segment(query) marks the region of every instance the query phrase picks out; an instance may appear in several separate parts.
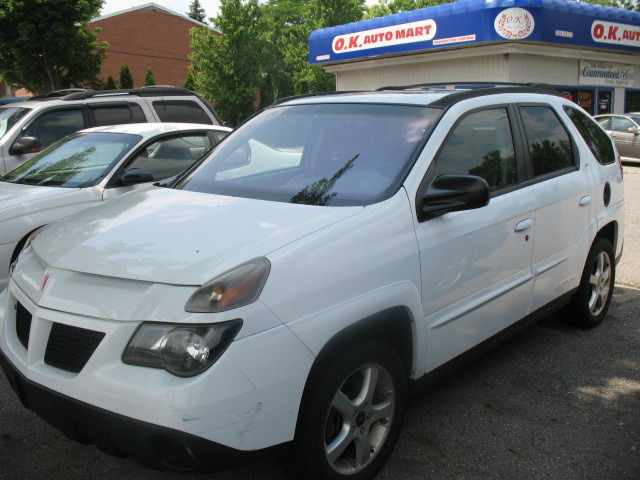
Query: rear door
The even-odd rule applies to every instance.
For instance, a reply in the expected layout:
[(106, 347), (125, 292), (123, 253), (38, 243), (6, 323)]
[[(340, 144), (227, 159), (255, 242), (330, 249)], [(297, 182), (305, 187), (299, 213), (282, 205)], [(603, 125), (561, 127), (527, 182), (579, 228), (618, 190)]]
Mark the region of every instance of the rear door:
[(536, 219), (536, 233), (533, 249), (532, 269), (535, 280), (534, 296), (529, 311), (533, 312), (578, 286), (582, 269), (584, 250), (589, 248), (590, 241), (589, 228), (595, 227), (593, 178), (586, 159), (581, 157), (578, 145), (570, 133), (573, 129), (568, 128), (569, 120), (564, 113), (547, 104), (519, 104), (518, 108), (526, 141), (526, 152), (535, 195)]

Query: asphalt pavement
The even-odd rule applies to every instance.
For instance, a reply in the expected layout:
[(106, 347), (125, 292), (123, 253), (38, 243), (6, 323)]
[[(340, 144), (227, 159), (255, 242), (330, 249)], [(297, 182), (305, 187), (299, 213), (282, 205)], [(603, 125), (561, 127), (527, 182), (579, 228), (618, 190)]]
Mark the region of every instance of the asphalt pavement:
[[(410, 479), (633, 480), (640, 478), (640, 289), (640, 166), (625, 166), (626, 228), (624, 255), (617, 271), (617, 284), (611, 309), (603, 324), (595, 329), (581, 330), (569, 326), (557, 315), (551, 316), (431, 388), (412, 397), (402, 436), (388, 464), (379, 475), (379, 479)], [(275, 458), (207, 476), (150, 471), (129, 459), (119, 459), (103, 454), (93, 447), (80, 445), (68, 440), (21, 405), (0, 373), (0, 479), (159, 479), (274, 480), (286, 478)]]

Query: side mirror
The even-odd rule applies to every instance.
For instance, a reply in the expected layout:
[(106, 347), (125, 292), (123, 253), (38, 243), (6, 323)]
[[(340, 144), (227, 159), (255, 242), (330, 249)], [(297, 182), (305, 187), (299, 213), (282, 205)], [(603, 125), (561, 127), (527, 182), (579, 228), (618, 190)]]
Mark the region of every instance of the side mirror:
[(17, 139), (13, 144), (11, 148), (12, 152), (19, 154), (20, 153), (33, 153), (41, 150), (41, 144), (38, 138), (28, 136), (24, 136)]
[(141, 169), (137, 168), (133, 168), (123, 173), (120, 179), (121, 184), (125, 186), (135, 185), (145, 183), (153, 182), (154, 180), (153, 174), (148, 171)]
[(474, 209), (486, 206), (489, 201), (489, 185), (483, 178), (470, 175), (440, 175), (426, 187), (418, 206), (418, 215), (420, 221), (431, 219), (450, 212)]
[(640, 134), (640, 128), (635, 127), (631, 127), (628, 129), (628, 133), (631, 133), (636, 135)]

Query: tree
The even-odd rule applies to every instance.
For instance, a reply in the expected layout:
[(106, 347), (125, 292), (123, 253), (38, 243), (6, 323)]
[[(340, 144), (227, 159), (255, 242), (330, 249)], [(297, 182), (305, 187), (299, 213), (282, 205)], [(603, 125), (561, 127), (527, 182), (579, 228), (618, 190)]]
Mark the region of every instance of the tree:
[(366, 18), (374, 18), (397, 13), (405, 11), (409, 11), (447, 3), (451, 3), (457, 0), (379, 0), (378, 4), (367, 7), (367, 11)]
[(105, 57), (106, 42), (98, 43), (96, 32), (90, 32), (86, 27), (89, 20), (98, 15), (104, 0), (78, 0), (71, 2), (60, 0), (38, 0), (37, 4), (32, 0), (0, 0), (0, 77), (15, 88), (24, 88), (34, 93), (42, 93), (63, 88), (98, 84), (97, 74)]
[(191, 70), (192, 69), (190, 69), (183, 85), (183, 88), (193, 91), (196, 89), (195, 80), (194, 76)]
[(155, 85), (155, 81), (151, 68), (150, 68), (146, 71), (144, 79), (144, 86), (150, 86)]
[(335, 90), (335, 75), (325, 73), (320, 66), (308, 64), (308, 40), (312, 30), (353, 22), (362, 19), (364, 8), (364, 0), (272, 0), (263, 7), (269, 24), (269, 43), (271, 50), (265, 51), (265, 70), (266, 79), (271, 81), (262, 88), (272, 86), (271, 92), (262, 91), (264, 98), (279, 98), (286, 95), (307, 93), (313, 91)]
[(133, 78), (128, 64), (125, 63), (121, 65), (119, 76), (119, 80), (120, 88), (125, 89), (130, 89), (134, 88)]
[(105, 84), (105, 89), (108, 90), (114, 90), (118, 88), (113, 77), (110, 74)]
[(209, 28), (201, 29), (195, 28), (191, 30), (192, 40), (192, 52), (191, 59), (196, 89), (201, 92), (214, 103), (219, 114), (231, 125), (236, 125), (255, 111), (256, 94), (260, 85), (263, 60), (262, 53), (265, 48), (265, 32), (261, 9), (257, 0), (221, 0), (220, 15), (213, 19), (215, 26), (222, 32), (223, 36), (215, 35)]
[(206, 18), (206, 14), (204, 9), (200, 4), (199, 0), (193, 0), (189, 7), (189, 11), (187, 13), (188, 16), (193, 19), (202, 23), (207, 23)]

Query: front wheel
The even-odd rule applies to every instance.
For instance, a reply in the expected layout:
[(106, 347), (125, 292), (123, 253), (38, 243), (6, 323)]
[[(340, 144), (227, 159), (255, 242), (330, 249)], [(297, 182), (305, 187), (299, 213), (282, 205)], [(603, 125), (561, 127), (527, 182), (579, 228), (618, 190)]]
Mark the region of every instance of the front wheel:
[(588, 256), (578, 289), (566, 311), (569, 321), (583, 328), (591, 328), (600, 324), (606, 315), (612, 298), (615, 280), (615, 264), (613, 248), (610, 242), (603, 238), (597, 238), (594, 242)]
[(397, 353), (389, 345), (372, 342), (331, 357), (311, 380), (312, 384), (307, 387), (301, 407), (293, 450), (294, 472), (298, 478), (313, 479), (346, 479), (361, 480), (373, 478), (388, 459), (399, 436), (404, 416), (407, 394), (407, 377), (405, 368)]

